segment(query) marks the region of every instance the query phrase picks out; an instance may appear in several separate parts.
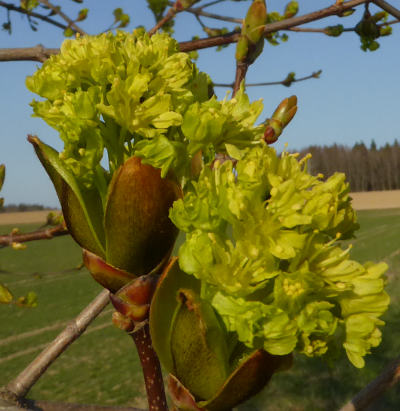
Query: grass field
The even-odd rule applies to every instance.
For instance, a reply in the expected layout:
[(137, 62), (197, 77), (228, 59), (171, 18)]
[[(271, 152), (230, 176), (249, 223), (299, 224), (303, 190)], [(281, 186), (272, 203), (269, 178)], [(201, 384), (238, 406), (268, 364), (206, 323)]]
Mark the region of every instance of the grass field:
[[(56, 239), (29, 243), (27, 250), (19, 251), (8, 248), (0, 250), (0, 281), (6, 283), (16, 295), (23, 295), (32, 290), (38, 294), (38, 307), (29, 309), (12, 306), (0, 306), (0, 387), (8, 382), (33, 359), (48, 342), (61, 331), (68, 321), (80, 312), (101, 290), (85, 269), (76, 270), (81, 261), (80, 250), (69, 237), (61, 237)], [(383, 331), (383, 343), (367, 359), (366, 367), (361, 370), (355, 369), (344, 356), (332, 369), (319, 360), (297, 357), (291, 371), (276, 375), (269, 386), (256, 398), (240, 407), (240, 411), (311, 410), (336, 410), (371, 380), (379, 374), (383, 367), (400, 353), (400, 209), (358, 212), (361, 228), (354, 242), (353, 256), (361, 261), (374, 260), (385, 260), (390, 267), (388, 274), (388, 289), (393, 302), (385, 318), (387, 324)], [(85, 403), (92, 403), (113, 405), (124, 404), (146, 408), (142, 379), (137, 357), (131, 339), (110, 324), (111, 309), (109, 306), (80, 338), (53, 364), (28, 395), (33, 398)], [(400, 388), (394, 387), (372, 410), (392, 410), (400, 408)], [(0, 234), (9, 231), (12, 226), (0, 226)], [(33, 225), (24, 225), (23, 230), (37, 228)]]

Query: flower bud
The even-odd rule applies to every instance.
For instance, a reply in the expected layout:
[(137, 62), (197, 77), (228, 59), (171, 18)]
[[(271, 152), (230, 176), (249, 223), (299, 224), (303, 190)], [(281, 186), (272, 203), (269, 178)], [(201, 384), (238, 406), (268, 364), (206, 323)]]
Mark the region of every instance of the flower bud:
[(265, 0), (254, 0), (249, 8), (246, 16), (244, 20), (244, 26), (243, 24), (242, 34), (245, 34), (247, 37), (253, 44), (257, 43), (260, 39), (263, 39), (264, 28), (267, 20), (267, 12), (265, 2)]
[(153, 344), (162, 364), (170, 374), (168, 380), (169, 389), (172, 400), (179, 409), (195, 411), (219, 411), (223, 409), (230, 409), (254, 395), (262, 389), (274, 373), (283, 368), (291, 365), (292, 355), (278, 356), (272, 355), (261, 349), (249, 350), (242, 343), (233, 341), (211, 304), (200, 297), (200, 281), (180, 270), (177, 259), (175, 257), (165, 269), (158, 283), (152, 301), (150, 313), (150, 328)]
[(182, 196), (181, 188), (177, 182), (169, 176), (161, 178), (160, 170), (148, 165), (142, 164), (141, 159), (137, 157), (131, 157), (116, 171), (109, 186), (105, 214), (106, 260), (109, 264), (132, 273), (138, 276), (147, 274), (152, 270), (171, 253), (178, 231), (168, 216), (169, 210), (175, 200)]
[(267, 144), (271, 144), (277, 141), (283, 130), (290, 122), (293, 118), (297, 111), (297, 96), (291, 96), (291, 97), (284, 99), (279, 105), (273, 114), (272, 118), (265, 120), (266, 127), (264, 133), (264, 140)]

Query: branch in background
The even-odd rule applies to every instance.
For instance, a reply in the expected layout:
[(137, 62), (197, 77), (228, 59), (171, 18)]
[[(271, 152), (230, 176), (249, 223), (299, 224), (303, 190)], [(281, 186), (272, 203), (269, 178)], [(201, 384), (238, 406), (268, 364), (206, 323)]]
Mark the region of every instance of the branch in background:
[(62, 224), (55, 227), (44, 230), (40, 230), (28, 233), (18, 234), (0, 235), (0, 248), (8, 246), (12, 246), (14, 244), (18, 244), (26, 242), (47, 239), (51, 239), (56, 237), (65, 235), (70, 234), (66, 227)]
[(180, 11), (178, 10), (177, 10), (173, 7), (171, 7), (163, 18), (159, 20), (155, 26), (147, 32), (151, 36), (157, 32), (161, 27), (175, 17), (175, 15)]
[(68, 23), (68, 27), (69, 27), (76, 32), (80, 33), (82, 35), (86, 35), (87, 33), (78, 26), (75, 23), (75, 22), (62, 12), (60, 7), (55, 6), (47, 1), (48, 0), (38, 0), (40, 3), (44, 5), (50, 9), (55, 13), (59, 15), (62, 19)]
[[(326, 8), (304, 15), (287, 19), (269, 24), (268, 23), (265, 27), (264, 33), (267, 34), (282, 30), (284, 30), (324, 18), (330, 16), (339, 14), (345, 11), (365, 3), (370, 0), (352, 0), (339, 4), (334, 4)], [(239, 33), (232, 32), (224, 35), (183, 42), (179, 43), (180, 47), (180, 50), (185, 52), (223, 45), (237, 42), (240, 36)]]
[(0, 6), (6, 8), (6, 9), (11, 11), (15, 11), (19, 13), (24, 14), (31, 17), (34, 17), (41, 20), (51, 24), (64, 30), (69, 26), (67, 26), (47, 16), (42, 15), (33, 11), (30, 11), (6, 2), (2, 1), (0, 1)]
[(367, 409), (371, 404), (389, 388), (398, 382), (400, 378), (400, 357), (399, 357), (386, 367), (382, 373), (362, 390), (349, 402), (342, 407), (339, 411), (359, 411)]
[(46, 48), (41, 45), (36, 45), (38, 46), (27, 48), (16, 48), (0, 49), (0, 61), (34, 61), (43, 62), (47, 60), (51, 55), (59, 54), (59, 49), (55, 48)]
[(397, 9), (385, 1), (383, 0), (372, 0), (373, 4), (374, 3), (378, 6), (397, 19), (400, 20), (400, 10), (398, 9)]
[(109, 290), (103, 290), (75, 319), (70, 322), (67, 326), (40, 354), (12, 381), (8, 384), (4, 391), (0, 392), (0, 397), (5, 400), (17, 402), (24, 397), (52, 363), (83, 333), (92, 321), (96, 318), (109, 302)]
[[(187, 8), (183, 11), (193, 14), (196, 16), (201, 16), (219, 20), (235, 23), (240, 24), (242, 24), (243, 20), (243, 19), (238, 18), (234, 18), (217, 14), (207, 12), (203, 11), (205, 7), (209, 7), (210, 6), (222, 2), (220, 1), (216, 1), (204, 5), (200, 7), (191, 7)], [(170, 1), (169, 5), (173, 6), (174, 2)]]
[[(266, 25), (264, 33), (267, 34), (282, 30), (287, 30), (300, 25), (328, 17), (345, 11), (367, 2), (369, 0), (351, 0), (341, 4), (335, 4), (327, 8), (319, 10), (315, 12)], [(184, 42), (179, 43), (180, 51), (187, 52), (207, 48), (230, 44), (238, 41), (241, 33), (232, 32), (223, 35)], [(42, 56), (46, 55), (57, 54), (60, 50), (41, 48), (42, 52), (38, 54), (37, 48), (23, 48), (21, 49), (0, 49), (0, 61), (28, 60), (39, 61), (38, 55)], [(16, 59), (14, 56), (14, 50), (17, 50)]]
[[(253, 83), (247, 84), (246, 82), (246, 87), (258, 87), (262, 86), (281, 85), (287, 86), (287, 87), (291, 85), (291, 83), (299, 82), (314, 78), (319, 78), (319, 77), (322, 72), (322, 70), (318, 70), (320, 71), (314, 72), (310, 75), (300, 78), (297, 79), (295, 78), (288, 80), (288, 77), (285, 79), (281, 81), (265, 82), (257, 83)], [(221, 87), (232, 88), (234, 87), (234, 83), (213, 83), (214, 88), (215, 87)]]
[(232, 95), (232, 99), (236, 94), (240, 87), (241, 82), (245, 80), (245, 77), (247, 73), (249, 65), (248, 63), (237, 62), (236, 67), (235, 80), (232, 86), (233, 90)]

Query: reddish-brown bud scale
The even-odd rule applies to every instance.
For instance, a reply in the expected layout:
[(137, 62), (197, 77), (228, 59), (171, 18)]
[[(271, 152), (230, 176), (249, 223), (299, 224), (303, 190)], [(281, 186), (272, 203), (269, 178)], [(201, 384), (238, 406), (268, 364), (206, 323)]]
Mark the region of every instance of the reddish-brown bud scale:
[(278, 140), (276, 139), (278, 139), (274, 130), (271, 126), (267, 126), (264, 132), (264, 141), (268, 144), (272, 144)]
[(117, 311), (113, 313), (112, 317), (112, 321), (115, 326), (120, 329), (128, 333), (133, 331), (135, 326), (132, 320), (126, 317), (122, 314)]

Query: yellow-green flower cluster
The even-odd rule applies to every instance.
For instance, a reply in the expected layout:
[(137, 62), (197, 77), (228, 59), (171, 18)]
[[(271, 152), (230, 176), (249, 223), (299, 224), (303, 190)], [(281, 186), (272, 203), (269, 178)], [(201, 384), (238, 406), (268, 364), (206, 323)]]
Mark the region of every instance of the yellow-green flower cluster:
[(261, 141), (263, 127), (252, 127), (262, 109), (262, 102), (250, 103), (242, 89), (234, 99), (220, 102), (213, 98), (209, 99), (210, 83), (208, 76), (199, 72), (186, 53), (179, 52), (177, 42), (165, 34), (156, 34), (150, 38), (144, 31), (138, 30), (132, 34), (119, 31), (115, 34), (109, 33), (64, 41), (59, 55), (53, 56), (33, 75), (27, 78), (27, 87), (45, 99), (32, 102), (34, 115), (41, 118), (58, 131), (64, 143), (64, 149), (60, 157), (67, 169), (87, 187), (104, 187), (104, 171), (99, 165), (106, 149), (110, 175), (128, 158), (133, 155), (143, 158), (144, 162), (161, 169), (164, 177), (171, 167), (179, 177), (189, 176), (192, 157), (200, 150), (205, 153), (205, 161), (213, 161), (215, 152), (226, 152), (225, 144), (237, 145), (240, 149)]
[(240, 341), (250, 348), (262, 347), (272, 354), (281, 355), (288, 354), (295, 349), (309, 356), (323, 355), (331, 345), (342, 344), (351, 362), (359, 368), (364, 364), (363, 356), (381, 340), (378, 326), (384, 324), (379, 318), (388, 306), (389, 298), (383, 289), (385, 281), (383, 275), (387, 268), (384, 263), (362, 265), (349, 258), (350, 247), (342, 249), (339, 240), (350, 238), (358, 227), (349, 195), (349, 187), (343, 174), (336, 173), (324, 182), (320, 176), (311, 176), (307, 170), (307, 157), (300, 160), (294, 155), (284, 153), (279, 158), (269, 146), (257, 147), (236, 152), (238, 161), (234, 170), (231, 162), (216, 165), (214, 169), (205, 169), (184, 198), (175, 203), (170, 215), (174, 223), (186, 233), (186, 240), (179, 250), (180, 264), (184, 271), (197, 277), (202, 282), (202, 298), (208, 300), (220, 315), (229, 331), (236, 332)]
[(186, 54), (177, 52), (177, 43), (166, 35), (156, 35), (151, 38), (141, 32), (133, 33), (117, 32), (117, 34), (108, 33), (93, 37), (87, 36), (73, 40), (64, 41), (60, 54), (52, 57), (32, 76), (27, 79), (27, 88), (45, 98), (45, 101), (33, 101), (32, 105), (35, 115), (42, 118), (59, 132), (65, 146), (61, 157), (76, 176), (87, 179), (89, 186), (95, 170), (103, 155), (104, 147), (108, 152), (111, 171), (119, 166), (128, 157), (134, 153), (133, 145), (144, 138), (155, 138), (166, 135), (169, 129), (182, 123), (182, 115), (193, 101), (203, 101), (208, 99), (208, 80), (206, 75), (199, 74)]

